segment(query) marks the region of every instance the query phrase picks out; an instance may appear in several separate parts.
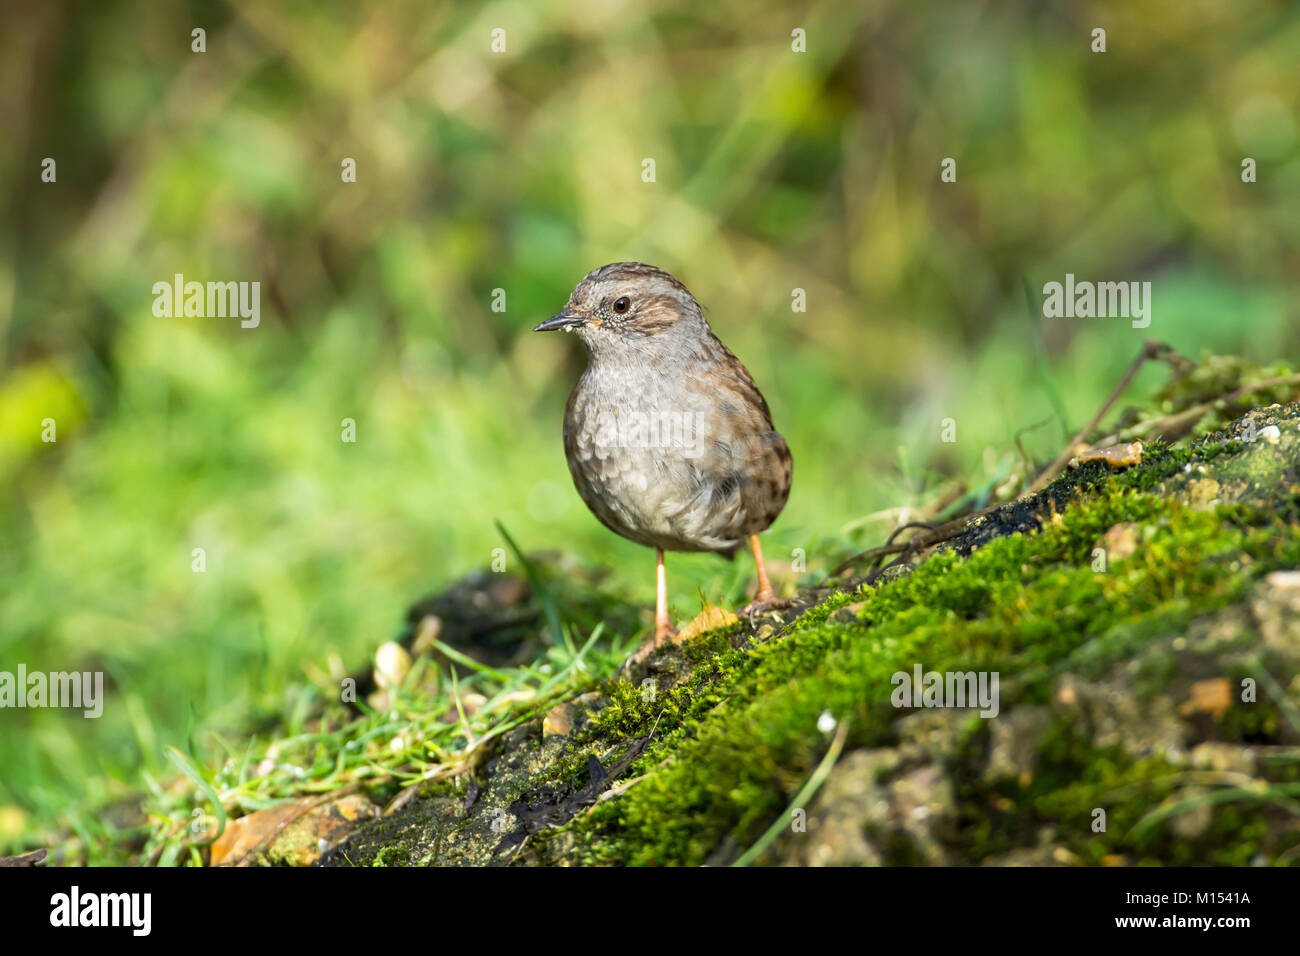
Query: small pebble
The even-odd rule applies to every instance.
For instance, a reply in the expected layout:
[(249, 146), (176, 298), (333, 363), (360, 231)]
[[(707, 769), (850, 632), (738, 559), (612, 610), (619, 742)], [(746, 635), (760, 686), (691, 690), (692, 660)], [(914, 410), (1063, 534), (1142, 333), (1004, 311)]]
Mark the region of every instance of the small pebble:
[(407, 651), (398, 643), (390, 641), (379, 646), (375, 653), (374, 681), (380, 688), (391, 689), (400, 686), (411, 666), (411, 658)]

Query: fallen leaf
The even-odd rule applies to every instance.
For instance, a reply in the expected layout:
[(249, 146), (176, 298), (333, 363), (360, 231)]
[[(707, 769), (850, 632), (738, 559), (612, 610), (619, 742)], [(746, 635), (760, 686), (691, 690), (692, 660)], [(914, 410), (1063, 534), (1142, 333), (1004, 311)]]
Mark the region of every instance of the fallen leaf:
[(673, 639), (675, 643), (683, 643), (715, 629), (726, 627), (738, 623), (739, 619), (735, 614), (725, 609), (711, 605), (706, 607), (689, 622)]
[(253, 851), (272, 840), (286, 824), (306, 811), (301, 805), (303, 801), (290, 801), (228, 821), (224, 831), (212, 844), (210, 850), (210, 862), (212, 866), (235, 865)]
[(312, 865), (334, 846), (341, 842), (363, 821), (375, 815), (377, 808), (363, 794), (351, 794), (311, 808), (301, 816), (291, 822), (275, 837), (266, 854), (272, 862), (304, 867)]
[(374, 815), (378, 810), (364, 795), (353, 793), (337, 793), (326, 797), (311, 797), (284, 803), (229, 821), (224, 831), (211, 846), (209, 863), (213, 866), (246, 866), (260, 861), (262, 849), (279, 861), (301, 866), (311, 865), (333, 844), (339, 842), (362, 820)]
[(1185, 717), (1198, 713), (1209, 713), (1218, 721), (1231, 707), (1233, 702), (1231, 685), (1226, 678), (1220, 677), (1194, 683), (1191, 688), (1191, 697), (1179, 707), (1179, 713)]
[(542, 731), (543, 739), (556, 736), (568, 736), (572, 731), (576, 707), (572, 702), (562, 702), (551, 708), (544, 717), (542, 725)]
[(1094, 461), (1101, 461), (1114, 468), (1140, 464), (1142, 460), (1143, 444), (1140, 440), (1129, 443), (1122, 443), (1098, 449), (1093, 449), (1083, 452), (1071, 460), (1071, 466)]

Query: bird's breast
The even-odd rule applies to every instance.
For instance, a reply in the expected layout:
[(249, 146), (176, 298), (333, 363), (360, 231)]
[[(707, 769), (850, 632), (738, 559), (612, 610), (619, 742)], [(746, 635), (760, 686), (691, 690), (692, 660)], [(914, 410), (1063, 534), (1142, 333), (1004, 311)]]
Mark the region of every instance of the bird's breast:
[(641, 544), (673, 550), (728, 550), (773, 522), (789, 491), (789, 454), (782, 437), (773, 431), (764, 406), (760, 409), (733, 388), (708, 388), (708, 376), (656, 374), (656, 369), (607, 371), (589, 368), (575, 388), (565, 412), (564, 437), (566, 456), (578, 492), (597, 518), (617, 533)]

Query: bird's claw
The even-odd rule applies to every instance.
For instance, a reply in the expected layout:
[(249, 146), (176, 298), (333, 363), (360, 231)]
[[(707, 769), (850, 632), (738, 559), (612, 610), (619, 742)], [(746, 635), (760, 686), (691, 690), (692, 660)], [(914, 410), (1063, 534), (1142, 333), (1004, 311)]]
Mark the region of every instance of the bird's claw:
[(631, 655), (624, 664), (624, 668), (639, 664), (645, 661), (657, 650), (674, 642), (680, 632), (670, 624), (665, 627), (657, 625), (654, 637)]
[(773, 596), (755, 599), (740, 610), (739, 615), (747, 618), (752, 629), (756, 626), (755, 618), (761, 613), (787, 609), (794, 606), (795, 601), (788, 599), (780, 599)]

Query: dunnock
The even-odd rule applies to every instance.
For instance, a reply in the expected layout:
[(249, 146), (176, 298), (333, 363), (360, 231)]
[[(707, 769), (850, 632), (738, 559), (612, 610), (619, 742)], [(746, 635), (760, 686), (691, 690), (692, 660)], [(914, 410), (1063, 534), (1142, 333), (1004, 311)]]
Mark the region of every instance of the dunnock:
[(758, 574), (757, 596), (742, 614), (779, 606), (766, 572), (757, 534), (770, 526), (786, 504), (791, 484), (792, 458), (784, 438), (774, 430), (768, 406), (747, 369), (713, 333), (692, 293), (666, 271), (639, 262), (618, 262), (593, 270), (577, 285), (563, 311), (533, 329), (575, 331), (589, 350), (589, 363), (569, 398), (564, 419), (564, 445), (569, 468), (580, 496), (602, 524), (624, 537), (657, 550), (657, 595), (654, 646), (660, 646), (676, 634), (667, 609), (663, 551), (712, 551), (730, 556), (746, 539), (753, 552)]

